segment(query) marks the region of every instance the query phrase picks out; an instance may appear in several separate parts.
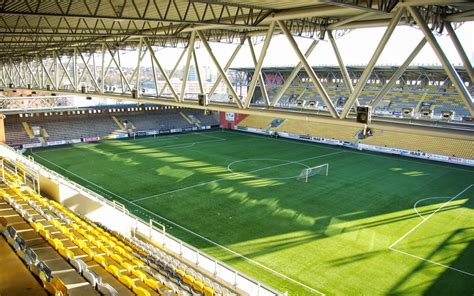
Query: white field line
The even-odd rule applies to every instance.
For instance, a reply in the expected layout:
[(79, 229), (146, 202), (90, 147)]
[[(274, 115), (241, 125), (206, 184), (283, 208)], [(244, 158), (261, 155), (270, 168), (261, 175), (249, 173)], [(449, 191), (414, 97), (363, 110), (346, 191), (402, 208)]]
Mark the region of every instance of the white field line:
[(210, 132), (199, 133), (201, 132), (196, 132), (192, 133), (194, 135), (198, 135), (204, 137), (215, 139), (227, 140), (224, 138), (222, 138), (208, 135), (206, 134)]
[(54, 163), (38, 155), (38, 157), (55, 166), (65, 171), (98, 188), (118, 198), (124, 202), (132, 205), (139, 208), (158, 219), (164, 220), (171, 224), (208, 242), (238, 257), (243, 259), (248, 262), (266, 270), (276, 275), (281, 278), (285, 279), (307, 289), (312, 292), (321, 295), (325, 295), (325, 294), (315, 289), (289, 277), (252, 259), (249, 258), (226, 247), (219, 244), (187, 228), (153, 212), (139, 205), (134, 204), (128, 200), (102, 187)]
[(470, 276), (474, 276), (474, 274), (437, 262), (415, 255), (395, 248), (396, 243), (397, 244), (405, 238), (416, 229), (429, 219), (440, 210), (452, 201), (457, 198), (466, 191), (471, 188), (474, 184), (471, 184), (455, 196), (453, 197), (442, 205), (436, 210), (427, 217), (425, 218), (419, 214), (416, 208), (416, 204), (421, 201), (426, 200), (438, 198), (443, 198), (441, 197), (426, 198), (420, 200), (415, 203), (414, 208), (417, 213), (423, 220), (404, 235), (399, 239), (391, 245), (389, 247), (390, 250), (425, 261), (435, 265), (441, 266)]
[(404, 251), (397, 249), (393, 247), (389, 247), (390, 250), (406, 255), (428, 262), (432, 264), (444, 267), (467, 275), (472, 276), (474, 277), (474, 274), (446, 265), (430, 260)]
[(425, 219), (423, 215), (422, 215), (418, 212), (417, 207), (418, 203), (422, 202), (423, 201), (435, 199), (448, 199), (451, 197), (427, 197), (429, 198), (424, 198), (417, 201), (415, 203), (413, 207), (414, 210), (417, 214), (419, 216), (423, 219)]
[[(388, 156), (373, 153), (369, 151), (363, 152), (356, 151), (352, 149), (348, 148), (347, 151), (348, 153), (369, 155), (373, 157), (385, 158), (388, 159), (395, 159), (398, 161), (416, 163), (424, 165), (434, 166), (443, 168), (456, 170), (463, 171), (471, 173), (474, 173), (474, 171), (460, 168), (456, 167), (446, 166), (433, 163), (417, 161), (416, 158), (402, 159), (403, 155), (396, 158)], [(291, 140), (279, 138), (277, 140), (306, 146), (321, 147), (320, 145), (327, 149), (339, 150), (343, 148), (338, 148), (332, 147), (327, 144), (319, 143), (308, 143), (294, 139), (296, 140)], [(244, 132), (239, 132), (239, 134), (245, 135), (249, 137), (253, 137), (270, 140), (274, 140), (276, 139), (269, 138), (263, 135), (257, 135), (251, 134)], [(221, 131), (227, 133), (234, 133), (236, 132)], [(319, 146), (315, 145), (319, 144)]]
[[(230, 180), (227, 178), (220, 178), (206, 182), (201, 183), (186, 187), (161, 193), (139, 198), (132, 201), (130, 202), (134, 204), (141, 201), (173, 193), (187, 190), (193, 188), (198, 187), (209, 184), (214, 182), (218, 182), (224, 180)], [(317, 156), (300, 160), (294, 161), (290, 161), (286, 163), (262, 168), (243, 173), (238, 173), (232, 172), (233, 174), (240, 175), (245, 174), (249, 174), (267, 169), (284, 166), (287, 165), (297, 163), (304, 161), (320, 158), (337, 154), (343, 153), (346, 151), (340, 151), (332, 153)]]
[(443, 208), (452, 201), (457, 198), (461, 195), (466, 191), (470, 189), (474, 184), (471, 184), (463, 190), (453, 197), (447, 201), (436, 210), (432, 213), (426, 218), (424, 218), (421, 222), (416, 225), (404, 235), (401, 237), (396, 241), (389, 246), (389, 248), (392, 248), (406, 237), (415, 230), (427, 221), (435, 214), (440, 210)]
[(113, 153), (113, 155), (120, 155), (132, 153), (138, 153), (142, 150), (156, 149), (173, 148), (186, 148), (191, 147), (197, 144), (215, 142), (226, 141), (226, 139), (219, 139), (217, 140), (210, 140), (193, 142), (183, 143), (170, 145), (162, 146), (154, 146), (141, 148), (129, 151), (122, 152), (118, 153)]

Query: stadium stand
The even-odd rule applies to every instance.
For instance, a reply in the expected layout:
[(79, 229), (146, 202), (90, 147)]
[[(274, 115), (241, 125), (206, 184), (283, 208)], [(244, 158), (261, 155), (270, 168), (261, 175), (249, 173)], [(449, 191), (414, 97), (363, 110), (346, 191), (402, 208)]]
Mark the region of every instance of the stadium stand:
[(33, 275), (38, 279), (48, 293), (58, 295), (206, 295), (236, 295), (227, 289), (163, 251), (136, 238), (128, 238), (121, 235), (78, 215), (56, 202), (45, 198), (23, 185), (23, 178), (5, 169), (5, 180), (0, 189), (0, 230), (4, 238)]
[[(451, 156), (460, 157), (470, 159), (474, 159), (474, 141), (429, 136), (406, 134), (408, 133), (392, 132), (376, 129), (373, 131), (375, 136), (364, 139), (361, 143), (380, 146), (405, 149), (409, 150)], [(295, 134), (306, 135), (331, 139), (336, 139), (353, 142), (357, 142), (356, 136), (359, 132), (359, 128), (353, 128), (345, 126), (342, 129), (339, 125), (311, 122), (305, 122), (293, 119), (286, 119), (280, 126), (275, 129), (278, 132), (286, 132)], [(272, 121), (272, 119), (255, 116), (247, 116), (239, 125), (253, 128), (266, 129), (265, 125), (261, 124), (263, 122)]]
[[(147, 110), (143, 107), (135, 107), (133, 108), (113, 108), (89, 109), (59, 112), (51, 112), (35, 113), (33, 117), (30, 113), (27, 118), (25, 114), (7, 114), (5, 119), (6, 143), (9, 145), (16, 146), (28, 143), (38, 143), (43, 138), (47, 141), (57, 141), (78, 139), (90, 137), (100, 137), (109, 135), (115, 132), (123, 132), (114, 120), (113, 117), (122, 122), (129, 121), (135, 131), (166, 130), (192, 128), (196, 125), (185, 120), (177, 114), (183, 112), (193, 117), (198, 125), (214, 126), (219, 125), (218, 117), (211, 115), (205, 116), (202, 111), (183, 109), (161, 109)], [(42, 131), (42, 137), (30, 138), (22, 123), (26, 123), (30, 127), (40, 127)]]

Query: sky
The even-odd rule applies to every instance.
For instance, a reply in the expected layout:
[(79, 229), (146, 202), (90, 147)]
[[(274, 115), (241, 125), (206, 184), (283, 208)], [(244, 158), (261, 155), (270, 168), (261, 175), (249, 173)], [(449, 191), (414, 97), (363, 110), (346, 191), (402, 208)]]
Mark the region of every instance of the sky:
[[(342, 57), (346, 65), (365, 65), (369, 60), (386, 29), (385, 27), (353, 30), (336, 40)], [(376, 65), (401, 65), (422, 38), (423, 34), (419, 29), (407, 26), (399, 26), (394, 31), (387, 45), (379, 59)], [(279, 35), (272, 38), (263, 66), (295, 66), (299, 61), (291, 46), (283, 35)], [(310, 64), (314, 66), (323, 65), (337, 65), (337, 61), (331, 46), (328, 40), (321, 40), (308, 59)], [(466, 22), (456, 29), (456, 33), (472, 64), (474, 61), (474, 22)], [(156, 53), (158, 59), (165, 69), (173, 68), (183, 48), (159, 48)], [(414, 60), (411, 65), (430, 65), (441, 64), (428, 42)], [(461, 61), (448, 35), (443, 35), (436, 37), (452, 64), (461, 66)], [(225, 64), (236, 45), (216, 43), (210, 43), (213, 51), (221, 65)], [(245, 45), (238, 54), (231, 67), (253, 67), (249, 46)], [(213, 64), (206, 50), (201, 46), (197, 50), (198, 60), (201, 66)], [(123, 55), (122, 62), (124, 66), (133, 67), (136, 63), (138, 53), (130, 52)], [(312, 40), (307, 38), (295, 37), (300, 49), (305, 52)], [(258, 58), (262, 46), (262, 42), (255, 44), (255, 50)], [(150, 58), (146, 57), (142, 62), (142, 66), (151, 66)], [(180, 67), (184, 66), (185, 58), (182, 59)]]

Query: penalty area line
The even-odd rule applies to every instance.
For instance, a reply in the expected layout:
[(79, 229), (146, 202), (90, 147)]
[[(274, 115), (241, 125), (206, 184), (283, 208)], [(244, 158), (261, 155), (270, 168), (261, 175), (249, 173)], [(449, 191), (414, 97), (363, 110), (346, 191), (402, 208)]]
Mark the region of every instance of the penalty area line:
[[(458, 269), (444, 264), (427, 259), (395, 248), (396, 245), (404, 239), (415, 230), (427, 221), (435, 214), (449, 204), (449, 203), (457, 198), (472, 187), (474, 184), (471, 184), (464, 189), (453, 197), (444, 203), (437, 209), (425, 218), (420, 215), (423, 220), (416, 225), (410, 230), (396, 241), (389, 246), (388, 249), (423, 261), (449, 269), (471, 276), (474, 276), (474, 274), (469, 272)], [(434, 199), (432, 198), (426, 198), (416, 202), (415, 205), (419, 202), (423, 200)], [(414, 208), (418, 215), (419, 214), (415, 207)]]
[(266, 270), (278, 276), (279, 277), (294, 283), (314, 293), (321, 295), (325, 295), (325, 294), (307, 285), (302, 283), (279, 272), (258, 262), (230, 249), (215, 242), (187, 228), (149, 210), (139, 205), (135, 204), (130, 201), (111, 191), (68, 170), (55, 163), (40, 156), (35, 155), (47, 162), (65, 171), (98, 188), (110, 194), (131, 205), (139, 208), (153, 216), (159, 219), (164, 220), (187, 232), (208, 242), (236, 256), (241, 258), (250, 263)]

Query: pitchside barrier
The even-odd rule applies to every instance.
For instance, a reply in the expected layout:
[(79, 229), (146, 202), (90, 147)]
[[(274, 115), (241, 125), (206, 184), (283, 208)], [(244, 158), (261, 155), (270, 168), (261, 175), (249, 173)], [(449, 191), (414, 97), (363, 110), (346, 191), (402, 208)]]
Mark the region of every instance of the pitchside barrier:
[[(151, 241), (162, 246), (168, 252), (177, 258), (181, 258), (192, 263), (190, 267), (213, 274), (215, 278), (220, 280), (250, 295), (268, 296), (281, 295), (286, 295), (236, 270), (224, 263), (202, 252), (190, 245), (167, 233), (165, 227), (161, 224), (152, 219), (146, 221), (139, 217), (129, 212), (124, 205), (118, 202), (109, 200), (89, 189), (72, 181), (61, 175), (35, 162), (32, 157), (26, 157), (21, 152), (1, 143), (0, 148), (0, 157), (7, 159), (12, 163), (16, 163), (21, 166), (37, 172), (47, 182), (53, 182), (64, 187), (72, 191), (72, 196), (80, 195), (91, 202), (96, 204), (93, 211), (80, 212), (78, 208), (77, 212), (93, 221), (99, 222), (116, 231), (125, 236), (130, 236), (134, 235), (147, 238)], [(86, 199), (83, 203), (87, 203)]]
[[(278, 137), (304, 141), (345, 147), (354, 149), (371, 151), (388, 154), (392, 154), (415, 158), (437, 161), (470, 166), (474, 166), (474, 159), (468, 159), (452, 156), (441, 155), (416, 151), (388, 147), (384, 147), (340, 140), (334, 139), (330, 139), (305, 135), (294, 134), (285, 132), (278, 132)], [(242, 126), (235, 126), (234, 129), (240, 131), (270, 136), (274, 134), (266, 130)]]

